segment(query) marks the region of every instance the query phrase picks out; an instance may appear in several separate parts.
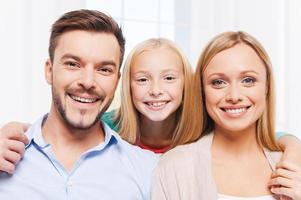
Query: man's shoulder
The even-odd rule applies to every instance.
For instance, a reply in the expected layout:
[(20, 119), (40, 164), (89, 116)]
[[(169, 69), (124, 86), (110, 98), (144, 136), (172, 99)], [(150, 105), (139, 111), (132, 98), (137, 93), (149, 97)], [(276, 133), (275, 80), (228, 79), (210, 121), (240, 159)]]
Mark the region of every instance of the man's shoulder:
[(155, 162), (158, 158), (158, 156), (154, 153), (148, 150), (141, 149), (141, 148), (135, 145), (131, 144), (120, 137), (120, 135), (109, 126), (106, 122), (102, 121), (104, 125), (105, 132), (109, 133), (110, 134), (116, 139), (117, 143), (120, 153), (131, 159), (136, 160), (138, 161), (136, 162), (144, 162), (150, 160), (148, 161)]

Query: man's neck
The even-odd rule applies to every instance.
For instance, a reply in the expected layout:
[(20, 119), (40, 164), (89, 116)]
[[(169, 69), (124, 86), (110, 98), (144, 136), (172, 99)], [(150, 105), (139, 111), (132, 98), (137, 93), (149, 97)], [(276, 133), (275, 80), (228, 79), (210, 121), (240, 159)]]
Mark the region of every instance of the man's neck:
[(52, 110), (49, 114), (42, 128), (42, 135), (46, 143), (49, 143), (56, 158), (64, 167), (66, 170), (70, 171), (76, 162), (84, 152), (98, 145), (104, 141), (104, 132), (102, 127), (100, 123), (96, 123), (95, 125), (90, 128), (86, 130), (81, 130), (68, 126), (60, 116)]

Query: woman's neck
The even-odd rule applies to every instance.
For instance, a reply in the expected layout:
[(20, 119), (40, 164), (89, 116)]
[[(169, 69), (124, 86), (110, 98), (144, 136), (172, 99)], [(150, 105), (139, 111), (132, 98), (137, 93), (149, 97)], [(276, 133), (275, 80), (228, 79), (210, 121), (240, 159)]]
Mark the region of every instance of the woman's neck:
[(257, 141), (256, 136), (256, 126), (254, 123), (254, 125), (244, 130), (235, 132), (233, 131), (228, 131), (216, 126), (214, 132), (214, 136), (213, 143), (212, 147), (215, 153), (226, 155), (230, 155), (241, 156), (248, 155), (252, 153), (258, 153), (258, 151), (262, 151)]
[(141, 117), (140, 120), (140, 142), (145, 145), (154, 148), (160, 148), (165, 147), (171, 145), (172, 139), (176, 125), (176, 116), (177, 115), (173, 114), (163, 121), (158, 122), (156, 121), (152, 121), (148, 119), (145, 117)]

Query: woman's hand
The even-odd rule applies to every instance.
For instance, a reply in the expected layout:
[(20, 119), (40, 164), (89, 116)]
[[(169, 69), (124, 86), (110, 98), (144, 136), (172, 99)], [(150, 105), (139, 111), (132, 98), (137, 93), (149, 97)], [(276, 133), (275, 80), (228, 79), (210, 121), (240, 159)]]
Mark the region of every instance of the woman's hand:
[(291, 162), (287, 161), (282, 161), (277, 164), (276, 169), (273, 173), (271, 179), (268, 184), (272, 193), (280, 195), (284, 195), (290, 198), (280, 198), (282, 199), (286, 199), (301, 200), (301, 168), (295, 164)]

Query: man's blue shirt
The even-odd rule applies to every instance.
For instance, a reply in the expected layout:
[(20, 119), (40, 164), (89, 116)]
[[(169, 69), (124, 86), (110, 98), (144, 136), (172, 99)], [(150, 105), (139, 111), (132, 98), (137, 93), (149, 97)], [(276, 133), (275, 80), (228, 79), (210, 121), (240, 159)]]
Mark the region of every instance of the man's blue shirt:
[(152, 172), (158, 160), (158, 156), (151, 152), (132, 145), (121, 139), (119, 135), (103, 123), (105, 138), (104, 142), (82, 154), (80, 158), (76, 163), (71, 171), (66, 171), (60, 163), (56, 159), (52, 151), (50, 144), (45, 143), (41, 131), (43, 116), (26, 132), (30, 140), (23, 158), (17, 166), (15, 173), (12, 176), (4, 172), (0, 172), (0, 200), (18, 200), (22, 199), (39, 200), (44, 200), (48, 199), (55, 200), (81, 200), (85, 199), (90, 200), (96, 199), (107, 200), (117, 200), (121, 199), (126, 200), (149, 199), (149, 195)]

